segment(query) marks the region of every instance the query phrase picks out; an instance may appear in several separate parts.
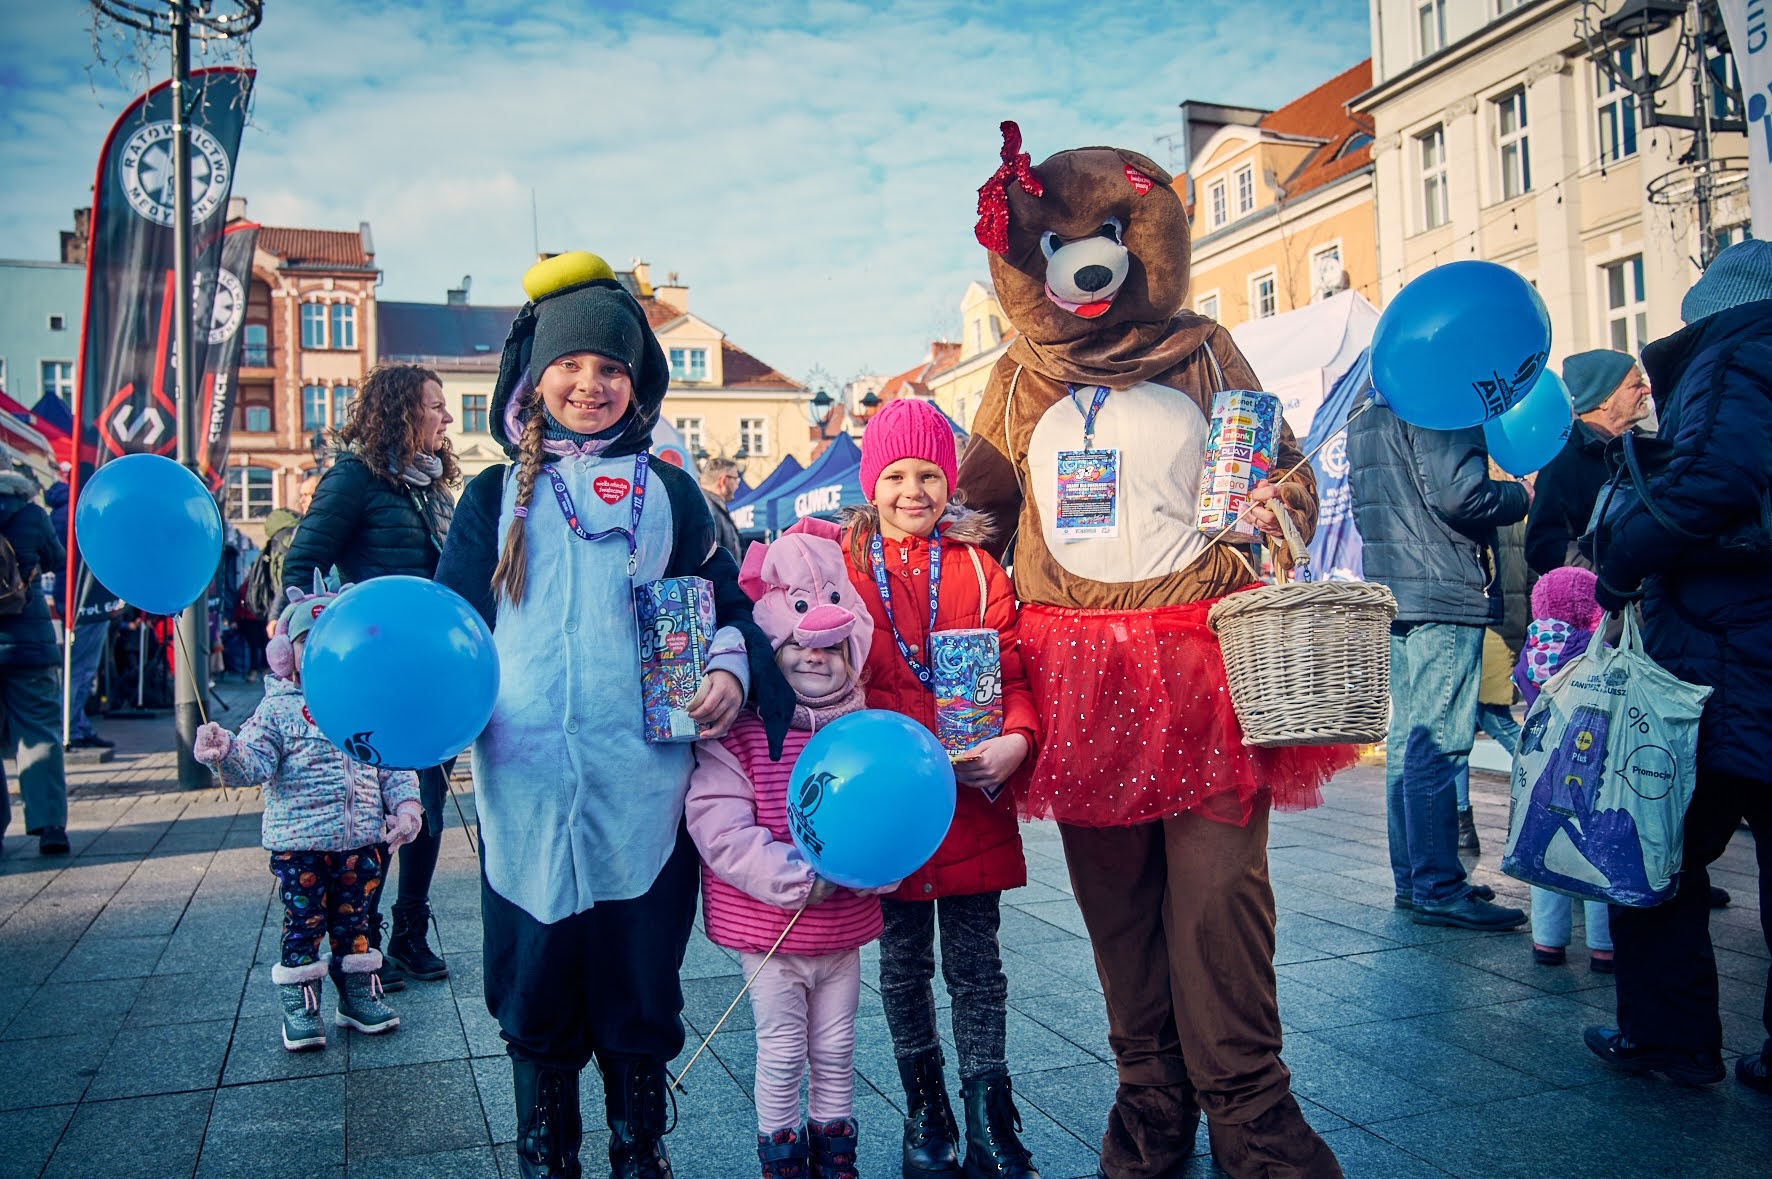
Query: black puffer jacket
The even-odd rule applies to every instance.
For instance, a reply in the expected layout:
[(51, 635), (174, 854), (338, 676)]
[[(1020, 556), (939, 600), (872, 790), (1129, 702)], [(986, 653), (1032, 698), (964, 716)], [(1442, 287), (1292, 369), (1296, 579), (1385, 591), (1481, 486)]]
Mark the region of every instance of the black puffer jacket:
[(1772, 299), (1719, 312), (1643, 349), (1643, 363), (1651, 381), (1670, 454), (1663, 469), (1647, 478), (1650, 498), (1672, 529), (1640, 506), (1609, 521), (1597, 553), (1603, 605), (1618, 605), (1607, 589), (1630, 592), (1642, 584), (1645, 645), (1650, 656), (1676, 677), (1714, 687), (1702, 717), (1699, 753), (1701, 767), (1767, 781), (1766, 749), (1772, 748), (1772, 539), (1765, 516), (1772, 493)]
[(53, 528), (49, 514), (36, 501), (38, 488), (29, 478), (11, 471), (0, 473), (0, 532), (14, 549), (21, 574), (28, 578), (30, 593), (22, 613), (0, 617), (0, 666), (31, 668), (59, 666), (61, 658), (48, 604), (42, 591), (41, 573), (62, 574), (66, 558), (65, 547)]
[(1525, 556), (1532, 569), (1541, 575), (1564, 565), (1586, 563), (1575, 550), (1575, 544), (1586, 531), (1598, 496), (1610, 477), (1605, 455), (1609, 441), (1578, 420), (1562, 450), (1539, 472), (1535, 480), (1535, 494), (1526, 529)]
[(1348, 448), (1356, 524), (1362, 540), (1366, 580), (1389, 586), (1398, 601), (1398, 623), (1439, 622), (1493, 627), (1503, 622), (1503, 599), (1494, 556), (1497, 528), (1524, 519), (1529, 502), (1522, 485), (1489, 478), (1487, 448), (1481, 427), (1452, 431), (1432, 431), (1406, 423), (1383, 405), (1374, 405), (1350, 422)]
[(379, 576), (399, 574), (432, 578), (454, 509), (453, 497), (437, 484), (421, 489), (378, 477), (360, 456), (346, 452), (322, 478), (284, 560), (282, 585), (307, 590), (317, 569), (324, 573), (336, 565), (346, 583), (357, 583)]

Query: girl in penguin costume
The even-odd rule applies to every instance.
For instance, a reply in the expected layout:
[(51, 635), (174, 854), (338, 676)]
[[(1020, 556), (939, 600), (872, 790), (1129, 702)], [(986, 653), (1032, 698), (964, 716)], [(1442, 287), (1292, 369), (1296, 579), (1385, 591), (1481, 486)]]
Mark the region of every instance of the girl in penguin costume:
[(601, 258), (578, 252), (546, 260), (524, 276), (529, 297), (506, 340), (491, 408), (492, 425), (512, 463), (487, 469), (466, 487), (435, 577), (473, 603), (493, 629), (501, 664), (500, 696), (472, 754), (482, 841), (485, 993), (513, 1060), (520, 1165), (523, 1176), (579, 1176), (579, 1072), (595, 1057), (603, 1078), (613, 1177), (669, 1178), (665, 1065), (684, 1044), (679, 972), (695, 916), (700, 861), (682, 822), (694, 746), (648, 743), (644, 737), (634, 587), (659, 578), (699, 575), (714, 585), (718, 628), (701, 691), (689, 710), (707, 739), (724, 735), (752, 690), (778, 757), (794, 700), (752, 618), (734, 559), (716, 545), (713, 521), (693, 477), (647, 454), (669, 380), (667, 362), (642, 309)]

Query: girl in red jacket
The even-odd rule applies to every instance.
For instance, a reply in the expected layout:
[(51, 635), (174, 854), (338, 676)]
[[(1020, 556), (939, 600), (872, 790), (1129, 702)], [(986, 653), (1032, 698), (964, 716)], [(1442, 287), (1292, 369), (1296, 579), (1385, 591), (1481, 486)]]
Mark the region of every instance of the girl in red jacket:
[(861, 484), (871, 503), (850, 522), (845, 535), (850, 579), (868, 606), (876, 636), (864, 665), (868, 705), (900, 712), (935, 730), (937, 713), (927, 640), (933, 631), (992, 627), (999, 633), (1005, 732), (973, 748), (955, 768), (960, 786), (952, 827), (936, 854), (882, 903), (881, 993), (908, 1102), (902, 1173), (910, 1179), (959, 1174), (958, 1131), (945, 1089), (932, 988), (937, 917), (967, 1120), (965, 1175), (970, 1179), (1039, 1179), (1019, 1138), (1005, 1051), (1007, 985), (998, 942), (1001, 891), (1027, 883), (1013, 798), (1003, 787), (1032, 757), (1038, 737), (1037, 720), (1020, 653), (1013, 590), (1006, 573), (974, 544), (985, 539), (979, 518), (949, 501), (957, 466), (952, 425), (932, 404), (905, 398), (882, 407), (867, 427), (862, 443)]

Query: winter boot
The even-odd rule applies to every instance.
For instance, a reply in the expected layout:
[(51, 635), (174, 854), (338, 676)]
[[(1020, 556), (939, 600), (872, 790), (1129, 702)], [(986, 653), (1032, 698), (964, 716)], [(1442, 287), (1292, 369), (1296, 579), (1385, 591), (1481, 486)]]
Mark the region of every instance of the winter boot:
[(449, 971), (443, 959), (431, 951), (425, 938), (430, 915), (429, 906), (421, 902), (416, 904), (396, 903), (393, 912), (392, 930), (385, 953), (384, 959), (408, 978), (423, 981), (434, 981), (447, 978)]
[(810, 1121), (808, 1127), (810, 1141), (811, 1179), (859, 1179), (857, 1164), (858, 1140), (858, 1125), (853, 1116), (824, 1122)]
[(674, 1126), (674, 1119), (668, 1125), (665, 1112), (667, 1097), (664, 1062), (648, 1056), (599, 1056), (598, 1063), (604, 1080), (607, 1122), (610, 1132), (609, 1153), (612, 1179), (673, 1179), (672, 1167), (662, 1139)]
[(944, 1081), (941, 1051), (936, 1048), (896, 1061), (907, 1098), (907, 1110), (903, 1141), (903, 1174), (906, 1179), (932, 1179), (939, 1176), (959, 1176), (961, 1168), (957, 1147), (959, 1134)]
[(964, 1171), (965, 1179), (1041, 1179), (1032, 1164), (1031, 1155), (1018, 1138), (1023, 1125), (1012, 1099), (1010, 1077), (999, 1072), (963, 1082), (963, 1095), (967, 1124), (967, 1142)]
[(398, 1015), (382, 1001), (383, 988), (376, 971), (382, 962), (380, 952), (372, 950), (366, 953), (346, 955), (340, 966), (338, 999), (335, 1015), (338, 1023), (366, 1034), (379, 1034), (397, 1029), (400, 1022)]
[(758, 1155), (762, 1179), (808, 1179), (809, 1144), (804, 1133), (796, 1127), (774, 1131), (771, 1135), (757, 1134)]
[(521, 1179), (580, 1179), (582, 1171), (578, 1155), (583, 1132), (579, 1101), (579, 1073), (550, 1068), (513, 1056), (513, 1080), (518, 1123), (517, 1155)]
[(272, 969), (273, 980), (278, 985), (283, 1016), (282, 1035), (284, 1047), (291, 1052), (323, 1048), (327, 1045), (325, 1026), (319, 1012), (321, 979), (326, 975), (326, 962), (318, 962), (290, 968), (277, 963)]
[(1457, 812), (1457, 827), (1458, 831), (1457, 852), (1475, 855), (1480, 854), (1481, 846), (1474, 820), (1474, 812), (1468, 808)]

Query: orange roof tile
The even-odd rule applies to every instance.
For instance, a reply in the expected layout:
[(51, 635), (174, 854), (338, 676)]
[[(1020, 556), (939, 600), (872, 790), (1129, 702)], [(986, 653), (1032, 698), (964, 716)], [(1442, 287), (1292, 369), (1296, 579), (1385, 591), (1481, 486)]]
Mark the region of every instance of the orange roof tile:
[(285, 265), (314, 268), (335, 267), (366, 270), (374, 268), (373, 255), (364, 253), (361, 232), (282, 228), (266, 226), (260, 229), (257, 246), (280, 258)]
[[(1261, 119), (1259, 129), (1273, 133), (1326, 140), (1282, 182), (1287, 198), (1293, 199), (1359, 169), (1370, 161), (1370, 141), (1375, 128), (1370, 116), (1348, 112), (1347, 102), (1372, 86), (1371, 61), (1370, 57)], [(1344, 149), (1355, 136), (1363, 136), (1367, 142), (1344, 153)]]
[(724, 387), (774, 388), (796, 390), (806, 387), (729, 342), (722, 341), (722, 360), (724, 371)]
[(649, 325), (655, 330), (683, 316), (685, 312), (667, 303), (649, 296), (642, 296), (637, 299), (646, 314)]

